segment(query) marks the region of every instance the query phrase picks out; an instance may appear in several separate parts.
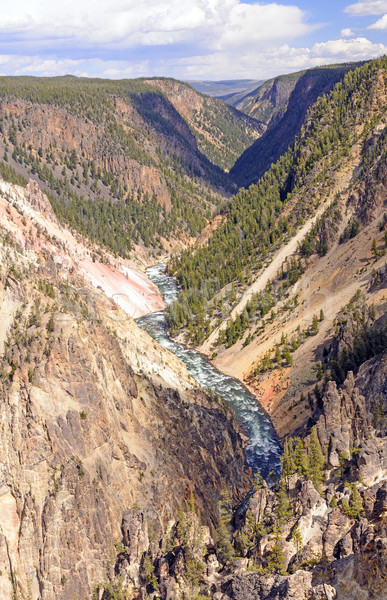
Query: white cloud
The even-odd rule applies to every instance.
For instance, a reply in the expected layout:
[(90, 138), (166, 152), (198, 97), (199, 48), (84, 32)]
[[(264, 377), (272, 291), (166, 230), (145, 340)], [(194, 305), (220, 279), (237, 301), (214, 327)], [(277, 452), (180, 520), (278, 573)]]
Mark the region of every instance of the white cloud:
[(360, 0), (353, 4), (347, 6), (343, 11), (354, 16), (362, 16), (377, 15), (382, 14), (387, 11), (387, 0)]
[(295, 6), (285, 6), (278, 4), (257, 5), (241, 4), (236, 4), (230, 12), (228, 21), (219, 41), (219, 46), (223, 48), (230, 48), (236, 46), (243, 46), (248, 47), (271, 43), (282, 42), (296, 38), (310, 31), (311, 27), (307, 25), (303, 22), (303, 12)]
[(311, 50), (311, 57), (314, 59), (322, 59), (328, 63), (334, 62), (353, 61), (359, 61), (379, 56), (387, 52), (387, 46), (381, 43), (374, 43), (363, 37), (359, 37), (354, 39), (346, 40), (342, 39), (329, 41), (315, 44)]
[[(294, 40), (314, 29), (306, 20), (306, 13), (296, 6), (282, 5), (281, 1), (249, 4), (238, 0), (121, 0), (36, 0), (11, 0), (0, 18), (0, 43), (4, 53), (0, 58), (0, 71), (5, 74), (63, 75), (70, 74), (117, 78), (157, 75), (168, 75), (183, 79), (266, 78), (278, 74), (334, 62), (359, 60), (375, 57), (387, 51), (386, 45), (373, 43), (363, 37), (351, 38), (355, 34), (349, 27), (341, 30), (341, 39), (325, 42), (309, 47), (297, 48)], [(352, 13), (373, 10), (387, 4), (387, 0), (358, 2), (347, 7), (346, 11)], [(383, 29), (378, 23), (385, 23), (382, 18), (372, 28)], [(164, 53), (157, 45), (169, 46)], [(14, 57), (10, 53), (15, 48), (17, 52)]]
[(3, 75), (11, 74), (16, 75), (25, 75), (50, 76), (63, 75), (71, 73), (82, 76), (88, 73), (80, 68), (84, 61), (80, 60), (67, 59), (61, 60), (49, 59), (44, 57), (30, 56), (0, 55), (0, 74)]
[(136, 61), (122, 60), (103, 60), (96, 58), (77, 60), (68, 59), (60, 60), (38, 56), (22, 56), (0, 55), (0, 74), (23, 75), (27, 74), (47, 76), (60, 75), (71, 73), (78, 76), (91, 76), (115, 79), (157, 75), (167, 75), (182, 79), (207, 79), (254, 78), (259, 79), (269, 78), (279, 74), (292, 72), (325, 64), (365, 60), (387, 53), (387, 45), (374, 43), (363, 37), (334, 40), (316, 44), (309, 48), (305, 47), (297, 48), (284, 44), (264, 50), (252, 47), (239, 53), (237, 57), (233, 48), (226, 51), (215, 51), (201, 55), (165, 59), (161, 58), (157, 61), (140, 60)]
[(342, 37), (350, 37), (354, 35), (354, 32), (349, 28), (345, 28), (341, 30), (340, 35)]
[(384, 14), (380, 19), (368, 27), (368, 29), (372, 29), (384, 31), (385, 30), (387, 30), (387, 14)]
[(204, 42), (213, 47), (222, 47), (226, 44), (236, 45), (267, 42), (278, 40), (284, 41), (306, 33), (313, 28), (305, 23), (305, 13), (295, 6), (287, 6), (276, 3), (244, 4), (239, 0), (115, 0), (113, 4), (110, 0), (19, 0), (14, 0), (1, 15), (0, 32), (3, 36), (27, 42), (39, 39), (47, 44), (54, 39), (58, 48), (74, 43), (84, 47), (96, 44), (111, 48), (128, 48), (137, 46), (164, 45), (182, 42)]
[(200, 56), (181, 59), (173, 64), (166, 62), (162, 64), (162, 70), (170, 72), (177, 78), (184, 79), (194, 79), (269, 78), (279, 74), (292, 72), (326, 64), (361, 61), (379, 56), (387, 52), (387, 46), (380, 44), (375, 44), (365, 38), (356, 38), (348, 40), (333, 40), (322, 43), (315, 44), (310, 48), (295, 48), (286, 44), (263, 51), (249, 50), (238, 57), (237, 64), (232, 54), (217, 52), (207, 56)]

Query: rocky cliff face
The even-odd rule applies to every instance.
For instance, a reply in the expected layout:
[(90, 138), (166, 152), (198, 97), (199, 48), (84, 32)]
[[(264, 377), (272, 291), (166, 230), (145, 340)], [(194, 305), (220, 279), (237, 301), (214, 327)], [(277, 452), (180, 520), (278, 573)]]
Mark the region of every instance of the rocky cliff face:
[(196, 92), (190, 85), (171, 79), (155, 79), (145, 80), (148, 84), (153, 85), (162, 90), (179, 113), (189, 125), (197, 140), (199, 149), (213, 162), (222, 168), (228, 171), (240, 155), (263, 133), (265, 128), (263, 124), (250, 116), (239, 111), (219, 100)]
[[(20, 178), (33, 178), (47, 192), (57, 216), (91, 239), (121, 255), (128, 255), (134, 244), (140, 243), (149, 254), (190, 242), (208, 222), (216, 207), (235, 187), (223, 170), (206, 155), (207, 150), (216, 152), (216, 139), (204, 148), (198, 149), (199, 132), (188, 124), (164, 93), (152, 85), (139, 81), (114, 82), (65, 80), (60, 78), (28, 80), (15, 78), (2, 83), (0, 94), (0, 151), (3, 159), (0, 163), (0, 170), (12, 183), (19, 183)], [(244, 137), (237, 151), (238, 156), (258, 135), (254, 121), (225, 105), (225, 111), (234, 114), (232, 133), (224, 133), (225, 141)], [(219, 102), (205, 118), (215, 121), (222, 113), (223, 103)], [(222, 124), (228, 119), (223, 115)]]
[(266, 81), (254, 91), (250, 91), (245, 97), (240, 99), (236, 106), (240, 110), (262, 122), (268, 125), (272, 119), (279, 119), (285, 112), (290, 97), (298, 81), (305, 72), (301, 72), (280, 76)]
[[(387, 438), (377, 435), (371, 424), (372, 416), (366, 399), (360, 394), (359, 385), (372, 375), (376, 381), (385, 382), (386, 356), (381, 356), (363, 364), (356, 381), (350, 373), (342, 389), (338, 390), (333, 382), (328, 385), (320, 408), (314, 416), (319, 442), (326, 451), (325, 468), (320, 490), (305, 476), (288, 471), (289, 464), (284, 461), (281, 487), (269, 489), (262, 481), (243, 509), (236, 512), (231, 539), (241, 558), (226, 560), (222, 543), (215, 552), (209, 540), (201, 554), (205, 565), (200, 579), (196, 581), (196, 592), (220, 600), (281, 600), (288, 598), (311, 600), (351, 600), (356, 597), (366, 600), (382, 600), (387, 594)], [(185, 598), (178, 578), (186, 575), (188, 555), (184, 542), (180, 547), (175, 547), (167, 565), (158, 571), (161, 590), (167, 583), (176, 595), (163, 597)], [(311, 445), (311, 434), (303, 437), (305, 446)], [(382, 385), (379, 390), (385, 398)]]
[(2, 227), (0, 302), (2, 321), (0, 381), (0, 446), (2, 450), (0, 486), (0, 596), (49, 600), (91, 598), (94, 588), (108, 589), (122, 544), (130, 548), (130, 570), (126, 587), (137, 588), (139, 565), (149, 544), (158, 544), (170, 521), (176, 518), (179, 507), (192, 492), (205, 522), (212, 528), (216, 518), (216, 504), (220, 490), (226, 486), (234, 491), (235, 500), (248, 491), (249, 479), (243, 453), (243, 445), (233, 413), (217, 400), (200, 391), (179, 360), (158, 345), (100, 289), (94, 289), (73, 269), (61, 264), (47, 248), (47, 232), (41, 231), (41, 248), (22, 247), (8, 229), (26, 216), (9, 207), (9, 227)]

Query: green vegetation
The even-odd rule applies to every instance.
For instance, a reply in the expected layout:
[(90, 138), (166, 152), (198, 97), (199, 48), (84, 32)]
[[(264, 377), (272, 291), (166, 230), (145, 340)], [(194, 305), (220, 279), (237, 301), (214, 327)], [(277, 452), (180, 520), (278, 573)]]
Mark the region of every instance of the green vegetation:
[[(218, 540), (217, 549), (222, 562), (229, 566), (240, 556), (248, 558), (248, 569), (263, 574), (286, 574), (285, 539), (285, 530), (287, 542), (292, 541), (297, 555), (297, 562), (290, 565), (289, 572), (293, 572), (301, 566), (306, 569), (314, 569), (316, 565), (324, 564), (324, 557), (317, 556), (302, 562), (302, 553), (304, 542), (299, 525), (300, 507), (294, 496), (296, 490), (300, 490), (296, 475), (304, 481), (309, 480), (322, 497), (325, 498), (324, 481), (335, 479), (342, 480), (343, 474), (341, 466), (327, 473), (328, 465), (318, 435), (317, 429), (314, 425), (304, 440), (298, 437), (285, 439), (283, 455), (281, 459), (281, 477), (275, 488), (275, 495), (269, 495), (266, 486), (258, 473), (254, 486), (256, 494), (245, 514), (243, 523), (233, 532), (232, 524), (234, 520), (230, 495), (226, 490), (222, 493), (219, 503)], [(332, 509), (339, 507), (341, 511), (356, 522), (363, 515), (363, 501), (356, 482), (344, 484), (345, 491), (339, 502), (334, 495), (329, 503)], [(261, 545), (263, 538), (266, 551), (262, 551)], [(290, 535), (288, 530), (289, 522), (291, 524)]]
[(234, 548), (231, 539), (231, 529), (230, 529), (232, 518), (232, 511), (231, 498), (228, 490), (224, 490), (218, 503), (219, 515), (217, 534), (217, 539), (220, 556), (223, 561), (227, 564), (231, 564), (232, 561), (235, 555)]
[(299, 73), (295, 73), (277, 78), (269, 94), (265, 94), (264, 89), (271, 82), (266, 82), (258, 92), (258, 97), (253, 110), (249, 114), (259, 119), (259, 114), (255, 109), (262, 109), (266, 114), (262, 115), (265, 120), (272, 113), (275, 118), (261, 138), (243, 153), (230, 171), (230, 175), (238, 185), (247, 187), (258, 180), (280, 156), (284, 154), (293, 143), (308, 115), (308, 110), (317, 100), (330, 92), (336, 84), (342, 80), (347, 72), (353, 70), (362, 63), (349, 63), (315, 68)]
[(285, 103), (279, 101), (278, 105), (270, 93), (273, 88), (273, 83), (275, 90), (281, 89), (282, 95), (288, 99), (296, 84), (305, 71), (301, 71), (294, 73), (286, 74), (264, 82), (263, 85), (258, 88), (254, 94), (249, 93), (246, 97), (242, 98), (236, 105), (238, 109), (253, 117), (258, 120), (268, 124), (272, 117), (283, 111)]
[(209, 98), (205, 97), (203, 101), (203, 108), (195, 113), (193, 121), (194, 125), (193, 132), (198, 142), (199, 149), (215, 164), (224, 170), (229, 170), (245, 149), (251, 145), (263, 130), (261, 124), (250, 117), (241, 113), (229, 105), (215, 98)]
[(2, 161), (0, 161), (0, 174), (3, 179), (8, 182), (25, 187), (27, 186), (28, 180), (20, 174), (17, 173), (14, 168), (6, 164)]
[(346, 483), (346, 487), (350, 492), (350, 496), (349, 501), (343, 500), (342, 503), (342, 509), (345, 514), (350, 517), (358, 521), (363, 513), (363, 503), (362, 498), (358, 491), (356, 483)]
[[(194, 332), (194, 342), (203, 341), (195, 335), (195, 329), (202, 332), (199, 336), (208, 336), (211, 330), (212, 311), (225, 293), (232, 297), (231, 287), (235, 292), (235, 301), (227, 299), (230, 309), (237, 299), (237, 295), (256, 274), (273, 251), (285, 242), (305, 220), (315, 211), (321, 199), (312, 191), (323, 182), (328, 185), (330, 173), (347, 156), (350, 146), (357, 140), (356, 125), (367, 122), (372, 100), (368, 90), (374, 85), (377, 70), (386, 67), (387, 59), (381, 58), (348, 72), (343, 81), (338, 83), (329, 95), (319, 98), (309, 111), (304, 126), (294, 144), (258, 182), (247, 190), (241, 189), (224, 210), (225, 223), (213, 233), (207, 245), (195, 250), (187, 249), (171, 263), (171, 272), (175, 274), (181, 289), (177, 304), (169, 309), (169, 323), (174, 331), (183, 326)], [(304, 240), (300, 250), (306, 256), (315, 250), (322, 255), (326, 250), (326, 241), (323, 234), (324, 222), (318, 221), (311, 235), (316, 237)], [(300, 261), (295, 261), (285, 273), (290, 285), (304, 267)], [(340, 217), (336, 206), (324, 217), (331, 220), (333, 226)], [(286, 215), (282, 211), (289, 205)], [(302, 187), (304, 192), (297, 196)]]
[(361, 364), (385, 350), (387, 343), (387, 327), (375, 322), (375, 308), (366, 304), (364, 295), (359, 290), (347, 305), (340, 312), (333, 323), (335, 330), (335, 339), (331, 352), (325, 351), (321, 366), (324, 373), (329, 372), (329, 377), (339, 384), (343, 383), (349, 370), (356, 373)]
[[(116, 81), (91, 79), (61, 78), (1, 77), (0, 82), (0, 96), (6, 104), (9, 98), (18, 98), (20, 111), (4, 110), (0, 119), (0, 146), (4, 143), (4, 161), (0, 163), (0, 173), (5, 179), (26, 186), (26, 174), (36, 178), (47, 193), (57, 216), (71, 227), (118, 254), (127, 256), (133, 245), (141, 242), (157, 251), (162, 247), (161, 238), (196, 236), (208, 222), (220, 201), (219, 189), (233, 190), (224, 172), (201, 154), (187, 125), (160, 90), (140, 80)], [(69, 133), (62, 140), (54, 127), (37, 131), (39, 115), (43, 121), (61, 121)], [(38, 109), (34, 111), (35, 121), (22, 102), (32, 102)], [(35, 142), (37, 135), (41, 141), (39, 148)], [(236, 117), (233, 128), (239, 128)], [(218, 114), (214, 108), (213, 119)], [(40, 114), (39, 106), (45, 107)]]

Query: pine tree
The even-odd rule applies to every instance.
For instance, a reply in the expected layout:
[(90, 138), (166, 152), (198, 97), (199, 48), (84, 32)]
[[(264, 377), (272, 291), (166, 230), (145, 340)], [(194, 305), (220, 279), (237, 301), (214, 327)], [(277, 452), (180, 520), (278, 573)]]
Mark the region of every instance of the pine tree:
[(317, 379), (320, 381), (322, 379), (323, 375), (323, 369), (321, 361), (318, 361), (316, 364), (316, 373)]
[(301, 550), (303, 545), (302, 536), (299, 528), (297, 524), (293, 527), (292, 534), (292, 539), (294, 542), (296, 548), (296, 552), (299, 553)]
[(217, 532), (218, 544), (221, 557), (227, 565), (231, 563), (235, 555), (235, 553), (231, 540), (229, 528), (231, 524), (232, 516), (232, 511), (231, 498), (228, 490), (226, 490), (221, 493), (221, 497), (218, 503), (219, 517)]
[(377, 249), (376, 241), (377, 240), (373, 239), (371, 247), (371, 252), (372, 254), (376, 259), (379, 255), (379, 253)]
[(351, 496), (349, 502), (343, 501), (342, 504), (343, 511), (349, 516), (358, 521), (363, 511), (363, 505), (362, 498), (358, 491), (356, 483), (350, 484), (345, 484), (351, 488)]
[(308, 470), (308, 458), (301, 438), (296, 438), (296, 442), (294, 451), (293, 455), (293, 459), (294, 465), (296, 472), (303, 476), (307, 476)]
[(293, 358), (288, 347), (287, 347), (284, 349), (283, 356), (288, 366), (291, 366), (293, 363)]
[(311, 433), (309, 438), (308, 451), (308, 477), (313, 483), (317, 491), (321, 493), (321, 487), (323, 479), (323, 471), (325, 462), (324, 457), (318, 437), (316, 428), (312, 426)]
[(279, 524), (283, 524), (291, 515), (291, 508), (287, 488), (285, 477), (281, 476), (279, 487), (277, 494), (277, 508), (276, 506), (277, 514), (277, 519)]
[(283, 476), (286, 479), (287, 483), (289, 478), (295, 471), (295, 467), (293, 459), (292, 442), (290, 438), (286, 438), (284, 444), (284, 452), (281, 458), (281, 472)]
[(245, 517), (245, 522), (242, 528), (238, 533), (236, 539), (236, 543), (238, 552), (244, 556), (250, 554), (255, 544), (255, 519), (251, 509), (247, 509)]
[(253, 487), (254, 491), (257, 491), (263, 487), (265, 483), (260, 471), (258, 468), (253, 477)]
[(278, 345), (276, 346), (275, 355), (275, 360), (278, 366), (280, 366), (282, 362), (282, 357), (280, 349)]
[(279, 525), (277, 523), (274, 530), (274, 538), (275, 542), (269, 556), (268, 567), (269, 570), (276, 573), (284, 574), (286, 573), (285, 566), (285, 557), (280, 531)]
[(312, 335), (316, 335), (318, 332), (319, 331), (318, 326), (318, 319), (317, 315), (314, 315), (312, 321), (312, 327), (311, 332), (312, 330)]

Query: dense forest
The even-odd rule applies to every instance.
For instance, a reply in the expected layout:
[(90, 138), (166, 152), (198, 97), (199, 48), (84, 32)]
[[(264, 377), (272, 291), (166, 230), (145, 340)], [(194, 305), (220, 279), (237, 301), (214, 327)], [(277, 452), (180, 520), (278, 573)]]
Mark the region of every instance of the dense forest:
[[(174, 333), (184, 326), (188, 331), (188, 339), (201, 344), (221, 316), (224, 302), (230, 312), (244, 288), (250, 283), (274, 250), (284, 243), (309, 216), (313, 214), (320, 204), (325, 185), (329, 183), (332, 172), (347, 158), (350, 146), (358, 139), (358, 125), (366, 122), (361, 134), (363, 141), (371, 127), (381, 115), (376, 115), (372, 123), (367, 121), (374, 96), (369, 92), (376, 80), (375, 73), (387, 65), (387, 58), (381, 58), (348, 72), (342, 82), (338, 83), (329, 95), (320, 97), (307, 114), (304, 126), (294, 144), (260, 180), (248, 189), (241, 189), (224, 208), (225, 223), (215, 232), (206, 245), (198, 249), (187, 249), (175, 258), (170, 268), (182, 289), (179, 298), (168, 310), (168, 322)], [(308, 255), (315, 251), (324, 253), (323, 222), (318, 221), (313, 230), (303, 242), (300, 249), (300, 260), (288, 266), (281, 277), (293, 283), (302, 271)], [(227, 343), (231, 343), (235, 335), (231, 335)], [(297, 194), (302, 187), (303, 193)]]
[(259, 88), (256, 94), (246, 98), (246, 102), (236, 105), (239, 109), (258, 119), (262, 119), (269, 124), (267, 129), (261, 137), (241, 154), (230, 171), (230, 176), (240, 186), (248, 187), (251, 183), (255, 183), (270, 167), (294, 142), (295, 138), (299, 133), (304, 122), (308, 108), (314, 104), (318, 97), (329, 93), (338, 82), (342, 80), (347, 72), (353, 70), (363, 63), (344, 63), (344, 64), (324, 66), (282, 76), (269, 81)]
[[(13, 170), (20, 178), (35, 178), (47, 193), (58, 217), (70, 226), (118, 254), (126, 257), (136, 243), (158, 251), (170, 239), (186, 239), (199, 234), (225, 197), (235, 190), (226, 173), (214, 163), (224, 163), (211, 140), (206, 137), (205, 148), (200, 140), (199, 128), (189, 126), (168, 99), (164, 91), (142, 80), (127, 80), (117, 81), (68, 77), (51, 78), (0, 77), (0, 154), (3, 177), (10, 178)], [(235, 152), (239, 153), (256, 138), (258, 125), (255, 121), (218, 101), (209, 99), (194, 118), (200, 122), (205, 118), (208, 131), (218, 131), (231, 115), (230, 124), (223, 132), (223, 144), (239, 139)]]

